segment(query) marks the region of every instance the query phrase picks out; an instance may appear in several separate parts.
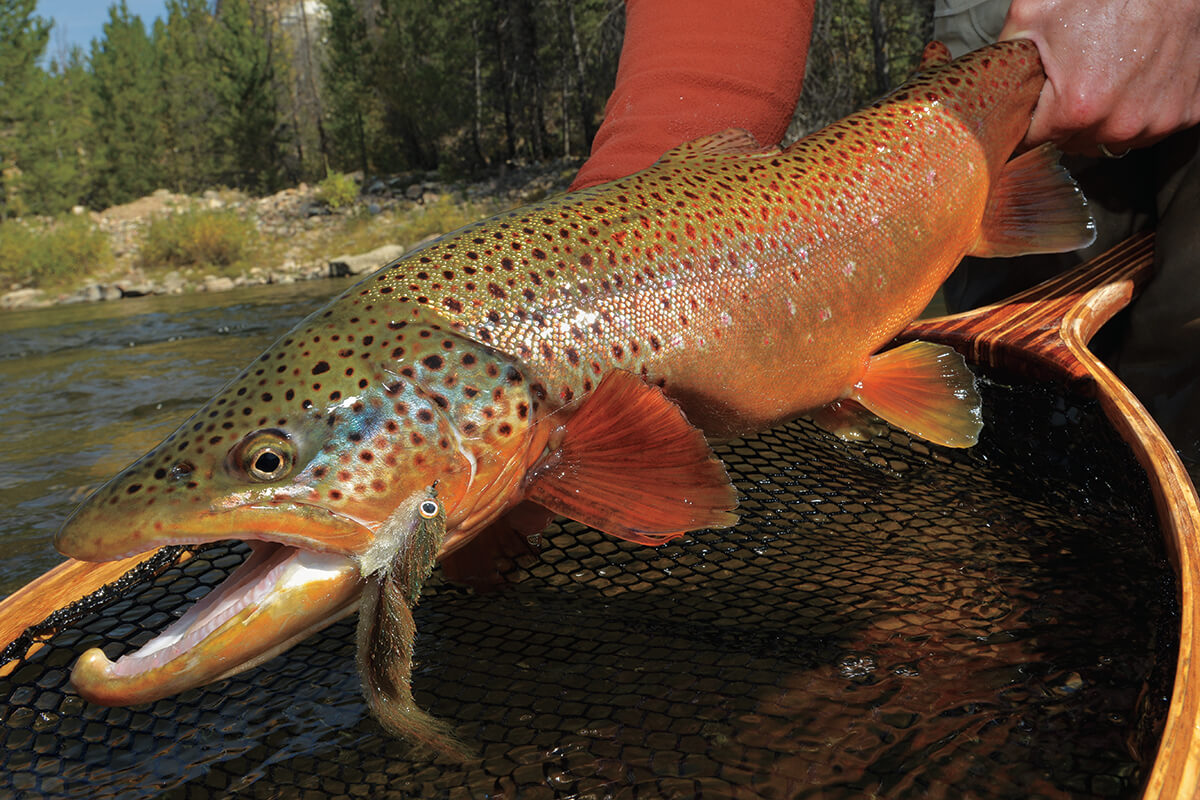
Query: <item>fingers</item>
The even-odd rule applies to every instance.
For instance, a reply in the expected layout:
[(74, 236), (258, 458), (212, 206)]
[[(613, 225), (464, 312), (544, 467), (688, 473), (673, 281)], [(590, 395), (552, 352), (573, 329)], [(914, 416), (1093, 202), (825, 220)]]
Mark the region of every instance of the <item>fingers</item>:
[(1134, 12), (1124, 0), (1014, 0), (1000, 38), (1028, 38), (1036, 43), (1048, 78), (1034, 110), (1025, 142), (1029, 147), (1051, 140), (1065, 151), (1097, 155), (1123, 153), (1129, 149), (1147, 146), (1169, 134), (1200, 123), (1200, 50), (1193, 45), (1200, 35), (1200, 4), (1185, 0), (1148, 0)]

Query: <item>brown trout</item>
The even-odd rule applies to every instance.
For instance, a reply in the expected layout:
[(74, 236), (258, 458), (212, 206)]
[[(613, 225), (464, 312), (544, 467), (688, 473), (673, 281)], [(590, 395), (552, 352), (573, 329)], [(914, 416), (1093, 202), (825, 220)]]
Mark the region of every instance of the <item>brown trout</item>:
[(486, 570), (490, 552), (558, 513), (631, 541), (655, 545), (693, 529), (731, 525), (737, 496), (705, 439), (749, 433), (807, 412), (849, 436), (869, 412), (941, 445), (970, 446), (982, 425), (972, 376), (953, 351), (921, 342), (879, 352), (920, 311), (964, 254), (995, 256), (1074, 249), (1089, 244), (1094, 232), (1082, 198), (1048, 146), (1011, 158), (1045, 79), (1033, 44), (1016, 41), (996, 44), (950, 63), (943, 49), (930, 48), (920, 72), (889, 97), (784, 149), (761, 146), (743, 131), (727, 131), (680, 146), (640, 173), (469, 225), (389, 264), (298, 324), (168, 438), (97, 491), (66, 521), (55, 546), (75, 559), (103, 562), (172, 543), (250, 540), (253, 554), (230, 578), (154, 641), (112, 663), (99, 649), (83, 654), (71, 678), (82, 696), (107, 705), (149, 701), (262, 662), (362, 603), (358, 648), (368, 702), (389, 729), (461, 757), (465, 751), (413, 703), (408, 683), (413, 635), (411, 608), (436, 557), (463, 576)]

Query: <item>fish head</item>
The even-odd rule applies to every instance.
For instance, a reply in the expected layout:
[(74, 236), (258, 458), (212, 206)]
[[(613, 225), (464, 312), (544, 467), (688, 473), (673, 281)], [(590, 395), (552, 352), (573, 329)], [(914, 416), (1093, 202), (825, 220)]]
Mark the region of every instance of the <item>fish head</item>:
[(152, 640), (112, 662), (99, 648), (83, 653), (72, 672), (71, 683), (83, 698), (106, 706), (148, 702), (240, 672), (266, 660), (356, 609), (364, 583), (391, 564), (399, 571), (413, 547), (424, 548), (420, 563), (430, 567), (439, 553), (458, 546), (515, 501), (530, 457), (542, 448), (530, 422), (536, 405), (528, 382), (506, 357), (458, 333), (445, 320), (425, 319), (421, 308), (393, 307), (385, 317), (348, 294), (306, 320), (260, 356), (168, 438), (102, 486), (70, 516), (54, 541), (63, 554), (85, 561), (111, 560), (166, 545), (248, 540), (252, 552), (225, 580)]
[(505, 357), (449, 328), (445, 322), (420, 319), (420, 313), (380, 318), (336, 309), (330, 317), (320, 310), (260, 356), (168, 438), (101, 487), (72, 514), (54, 540), (64, 555), (87, 561), (111, 560), (169, 544), (197, 544), (228, 539), (259, 540), (355, 558), (370, 550), (377, 530), (396, 508), (435, 487), (452, 529), (490, 517), (504, 498), (480, 489), (479, 482), (494, 482), (513, 456), (526, 451), (533, 398), (522, 374)]

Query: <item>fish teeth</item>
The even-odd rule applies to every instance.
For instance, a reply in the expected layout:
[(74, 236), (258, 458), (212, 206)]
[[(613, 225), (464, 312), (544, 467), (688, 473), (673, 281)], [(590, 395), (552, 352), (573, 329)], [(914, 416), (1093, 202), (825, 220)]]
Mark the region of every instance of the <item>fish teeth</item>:
[[(123, 655), (114, 662), (111, 670), (114, 675), (126, 677), (157, 668), (173, 660), (203, 640), (214, 631), (246, 608), (257, 604), (272, 593), (284, 572), (301, 551), (282, 545), (260, 545), (235, 572), (160, 633), (136, 651)], [(272, 561), (277, 562), (260, 577), (254, 578), (255, 574)]]

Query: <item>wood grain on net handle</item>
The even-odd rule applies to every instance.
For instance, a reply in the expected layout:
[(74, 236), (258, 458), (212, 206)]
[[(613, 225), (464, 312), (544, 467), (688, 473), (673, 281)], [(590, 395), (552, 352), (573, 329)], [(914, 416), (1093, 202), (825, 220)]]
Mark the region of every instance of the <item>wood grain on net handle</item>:
[(899, 338), (903, 341), (917, 339), (940, 342), (954, 347), (973, 363), (984, 364), (1065, 385), (1068, 391), (1097, 399), (1110, 423), (1129, 446), (1150, 480), (1163, 537), (1178, 580), (1180, 609), (1180, 637), (1171, 707), (1154, 764), (1142, 795), (1143, 800), (1200, 797), (1200, 663), (1197, 658), (1196, 626), (1200, 620), (1200, 544), (1200, 500), (1174, 448), (1140, 402), (1086, 346), (1098, 329), (1129, 303), (1136, 292), (1153, 276), (1153, 234), (1138, 234), (1079, 267), (1000, 303), (955, 315), (915, 321)]

